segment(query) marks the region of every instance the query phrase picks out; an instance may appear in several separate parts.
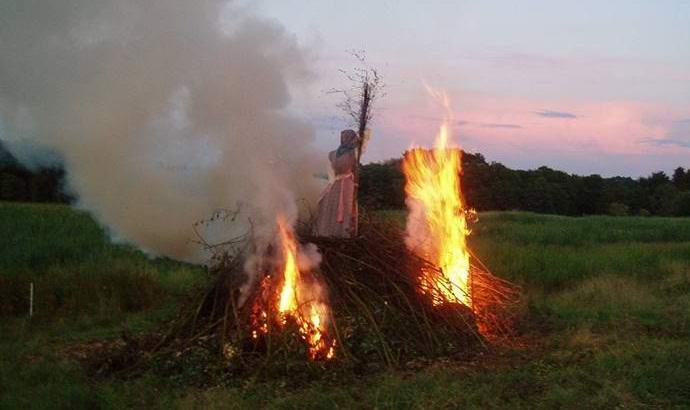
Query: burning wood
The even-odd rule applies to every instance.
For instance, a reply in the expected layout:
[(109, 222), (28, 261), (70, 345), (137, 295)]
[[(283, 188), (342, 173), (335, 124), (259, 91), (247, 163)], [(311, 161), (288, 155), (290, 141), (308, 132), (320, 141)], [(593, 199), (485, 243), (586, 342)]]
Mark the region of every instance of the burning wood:
[[(316, 244), (323, 256), (318, 270), (299, 270), (300, 246), (287, 225), (284, 233), (291, 241), (278, 243), (266, 256), (265, 275), (249, 292), (247, 302), (240, 306), (238, 302), (244, 282), (244, 256), (240, 253), (219, 266), (223, 269), (213, 272), (217, 279), (200, 300), (184, 309), (163, 337), (154, 337), (154, 341), (133, 343), (120, 351), (120, 357), (107, 359), (111, 370), (136, 371), (161, 361), (181, 361), (200, 347), (220, 353), (224, 360), (217, 363), (217, 355), (209, 355), (209, 366), (233, 375), (261, 374), (275, 376), (293, 376), (296, 368), (312, 373), (314, 363), (321, 368), (335, 362), (338, 368), (375, 369), (383, 366), (400, 367), (411, 361), (424, 361), (439, 357), (465, 357), (485, 348), (487, 336), (506, 336), (515, 315), (519, 294), (515, 286), (492, 276), (470, 254), (470, 276), (472, 280), (472, 309), (461, 303), (435, 303), (429, 294), (442, 294), (448, 284), (442, 271), (433, 263), (407, 250), (405, 234), (395, 223), (364, 215), (359, 238), (347, 240), (311, 237), (302, 233), (299, 240)], [(426, 293), (420, 292), (420, 272), (425, 272), (428, 282)], [(296, 268), (294, 279), (288, 279), (292, 268), (286, 269), (292, 262)], [(286, 257), (285, 252), (298, 256), (293, 259)]]
[(429, 293), (437, 305), (445, 302), (460, 303), (472, 308), (470, 281), (470, 256), (465, 238), (469, 235), (460, 185), (460, 153), (458, 149), (450, 149), (446, 147), (448, 136), (448, 126), (443, 124), (436, 146), (433, 150), (414, 149), (407, 152), (403, 162), (403, 168), (407, 179), (406, 190), (408, 197), (407, 202), (410, 209), (407, 226), (407, 243), (410, 249), (432, 262), (443, 272), (443, 278), (448, 282), (437, 287), (441, 292), (436, 292), (430, 282), (434, 278), (427, 272), (421, 272), (420, 285), (424, 293)]
[[(485, 336), (495, 335), (505, 324), (501, 322), (500, 317), (489, 313), (492, 309), (501, 307), (505, 301), (518, 297), (515, 287), (489, 274), (480, 261), (481, 268), (471, 266), (471, 252), (467, 243), (467, 237), (470, 233), (466, 216), (474, 211), (466, 207), (460, 180), (461, 169), (461, 152), (459, 148), (448, 147), (450, 136), (451, 113), (449, 100), (446, 93), (428, 89), (432, 96), (443, 104), (447, 114), (441, 126), (434, 148), (430, 150), (415, 148), (407, 152), (402, 163), (407, 182), (405, 189), (409, 211), (406, 242), (411, 251), (431, 262), (442, 274), (433, 274), (427, 269), (422, 269), (419, 275), (420, 292), (430, 296), (435, 306), (450, 303), (458, 303), (466, 306), (474, 312), (479, 328)], [(496, 298), (491, 296), (503, 295)]]
[(298, 245), (291, 228), (282, 217), (278, 217), (277, 224), (282, 252), (283, 266), (282, 275), (268, 275), (262, 280), (260, 288), (261, 296), (255, 300), (252, 315), (252, 322), (254, 326), (252, 337), (257, 340), (262, 334), (267, 334), (269, 329), (268, 320), (272, 316), (269, 311), (276, 310), (275, 321), (280, 329), (287, 324), (289, 319), (294, 320), (298, 326), (300, 335), (309, 347), (309, 358), (314, 359), (333, 359), (335, 343), (328, 336), (328, 320), (330, 316), (330, 308), (324, 296), (324, 292), (321, 285), (313, 279), (310, 283), (305, 280), (298, 266)]
[[(156, 355), (172, 350), (180, 354), (200, 340), (206, 341), (221, 351), (238, 374), (257, 368), (257, 359), (263, 363), (259, 368), (286, 369), (280, 365), (291, 357), (326, 363), (330, 360), (358, 365), (380, 362), (395, 368), (410, 359), (462, 355), (484, 345), (487, 340), (508, 334), (520, 294), (516, 286), (491, 275), (470, 250), (467, 241), (470, 229), (459, 177), (461, 170), (460, 149), (448, 147), (449, 121), (442, 125), (435, 148), (431, 150), (413, 149), (406, 155), (403, 166), (407, 179), (406, 189), (410, 211), (406, 232), (402, 232), (394, 223), (373, 218), (365, 219), (358, 236), (352, 239), (311, 237), (311, 227), (305, 227), (298, 239), (293, 227), (282, 216), (276, 220), (276, 234), (269, 247), (224, 254), (214, 272), (217, 279), (194, 310), (183, 315), (153, 350)], [(317, 245), (322, 260), (318, 267), (302, 264), (305, 248), (299, 240)], [(245, 260), (250, 254), (261, 263), (247, 265)], [(247, 274), (261, 276), (255, 281), (246, 281)]]

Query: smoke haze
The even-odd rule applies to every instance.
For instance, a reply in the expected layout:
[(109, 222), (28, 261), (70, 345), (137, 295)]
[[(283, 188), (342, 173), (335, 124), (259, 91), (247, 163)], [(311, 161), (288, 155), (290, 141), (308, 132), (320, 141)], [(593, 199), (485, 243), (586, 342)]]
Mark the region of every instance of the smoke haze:
[(60, 157), (66, 167), (69, 189), (78, 196), (78, 206), (89, 210), (117, 239), (132, 242), (151, 253), (200, 263), (204, 256), (192, 241), (192, 223), (209, 216), (216, 209), (242, 205), (243, 215), (231, 225), (209, 231), (211, 240), (234, 236), (247, 230), (249, 217), (260, 235), (271, 235), (278, 212), (294, 220), (299, 199), (313, 200), (319, 188), (313, 174), (325, 168), (325, 156), (310, 148), (315, 134), (310, 126), (287, 112), (291, 86), (305, 86), (310, 79), (308, 56), (277, 23), (260, 18), (242, 5), (218, 0), (64, 0), (60, 1), (6, 0), (0, 3), (0, 136), (16, 156), (27, 165), (43, 165)]

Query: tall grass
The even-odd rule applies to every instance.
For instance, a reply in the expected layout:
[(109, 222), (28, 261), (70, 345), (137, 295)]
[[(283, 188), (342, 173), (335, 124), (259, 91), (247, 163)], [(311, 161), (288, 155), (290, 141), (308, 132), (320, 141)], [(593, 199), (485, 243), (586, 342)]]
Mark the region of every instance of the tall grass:
[(599, 275), (613, 274), (642, 279), (657, 280), (671, 273), (670, 263), (690, 265), (690, 218), (622, 218), (601, 216), (574, 218), (515, 213), (489, 213), (481, 215), (481, 221), (472, 234), (470, 242), (476, 252), (496, 274), (518, 281), (528, 286), (551, 290), (558, 290), (573, 285), (581, 280)]
[[(530, 287), (548, 290), (559, 290), (596, 275), (617, 274), (627, 277), (645, 278), (651, 280), (663, 278), (679, 266), (690, 266), (690, 218), (628, 217), (591, 216), (578, 218), (517, 212), (489, 212), (480, 214), (479, 222), (473, 226), (469, 241), (471, 248), (495, 274)], [(401, 211), (387, 211), (381, 214), (404, 224), (405, 213)]]
[(105, 316), (116, 316), (121, 313), (141, 311), (155, 306), (172, 294), (179, 294), (204, 278), (200, 268), (164, 259), (153, 259), (131, 246), (112, 244), (106, 232), (87, 214), (62, 205), (0, 203), (0, 226), (4, 234), (0, 236), (0, 316), (17, 316), (29, 314), (29, 284), (34, 283), (35, 313), (41, 318), (64, 317), (87, 314)]

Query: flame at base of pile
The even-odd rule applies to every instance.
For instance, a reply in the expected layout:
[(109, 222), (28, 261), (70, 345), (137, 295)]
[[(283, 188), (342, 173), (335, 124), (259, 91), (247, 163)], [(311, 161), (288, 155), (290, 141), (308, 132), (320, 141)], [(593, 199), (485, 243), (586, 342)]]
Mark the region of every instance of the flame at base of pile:
[[(485, 349), (487, 339), (483, 323), (500, 340), (508, 336), (520, 312), (519, 288), (489, 274), (487, 269), (474, 266), (479, 260), (471, 258), (472, 310), (461, 303), (436, 304), (419, 288), (419, 271), (442, 278), (442, 272), (428, 260), (407, 249), (405, 237), (398, 224), (385, 218), (364, 215), (358, 238), (346, 241), (302, 235), (300, 240), (317, 245), (322, 258), (317, 272), (297, 257), (297, 265), (303, 267), (296, 281), (295, 304), (297, 311), (280, 313), (280, 299), (284, 287), (285, 259), (280, 241), (260, 260), (247, 260), (247, 253), (228, 254), (226, 259), (210, 271), (215, 279), (202, 294), (183, 309), (178, 318), (161, 332), (145, 335), (103, 357), (96, 365), (107, 373), (132, 374), (147, 368), (168, 375), (170, 371), (184, 371), (191, 360), (210, 369), (204, 377), (225, 379), (229, 377), (310, 378), (324, 371), (372, 371), (377, 369), (405, 367), (409, 363), (428, 362), (439, 357), (468, 358)], [(248, 266), (269, 274), (247, 289), (245, 279)], [(298, 255), (307, 254), (307, 247), (298, 247)], [(203, 348), (208, 354), (197, 354)], [(322, 292), (327, 287), (328, 295)]]
[(301, 337), (308, 346), (309, 356), (311, 360), (332, 359), (335, 354), (335, 340), (331, 340), (328, 336), (328, 321), (330, 317), (330, 308), (326, 300), (322, 285), (318, 283), (314, 277), (308, 278), (300, 270), (298, 264), (298, 244), (291, 229), (282, 218), (278, 218), (277, 222), (282, 259), (282, 275), (266, 275), (260, 285), (260, 294), (252, 307), (253, 338), (257, 339), (263, 334), (268, 334), (272, 324), (276, 328), (285, 328), (292, 319), (297, 326)]

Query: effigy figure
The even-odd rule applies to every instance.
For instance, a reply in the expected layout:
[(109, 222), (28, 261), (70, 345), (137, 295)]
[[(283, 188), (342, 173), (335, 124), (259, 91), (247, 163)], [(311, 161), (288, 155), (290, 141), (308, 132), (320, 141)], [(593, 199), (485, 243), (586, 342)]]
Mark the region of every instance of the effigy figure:
[(330, 164), (334, 175), (333, 179), (325, 189), (320, 198), (313, 231), (314, 236), (349, 238), (357, 236), (357, 226), (358, 206), (356, 202), (356, 181), (355, 174), (358, 163), (357, 153), (359, 141), (358, 134), (354, 130), (348, 129), (341, 132), (341, 143), (337, 149), (329, 153)]

